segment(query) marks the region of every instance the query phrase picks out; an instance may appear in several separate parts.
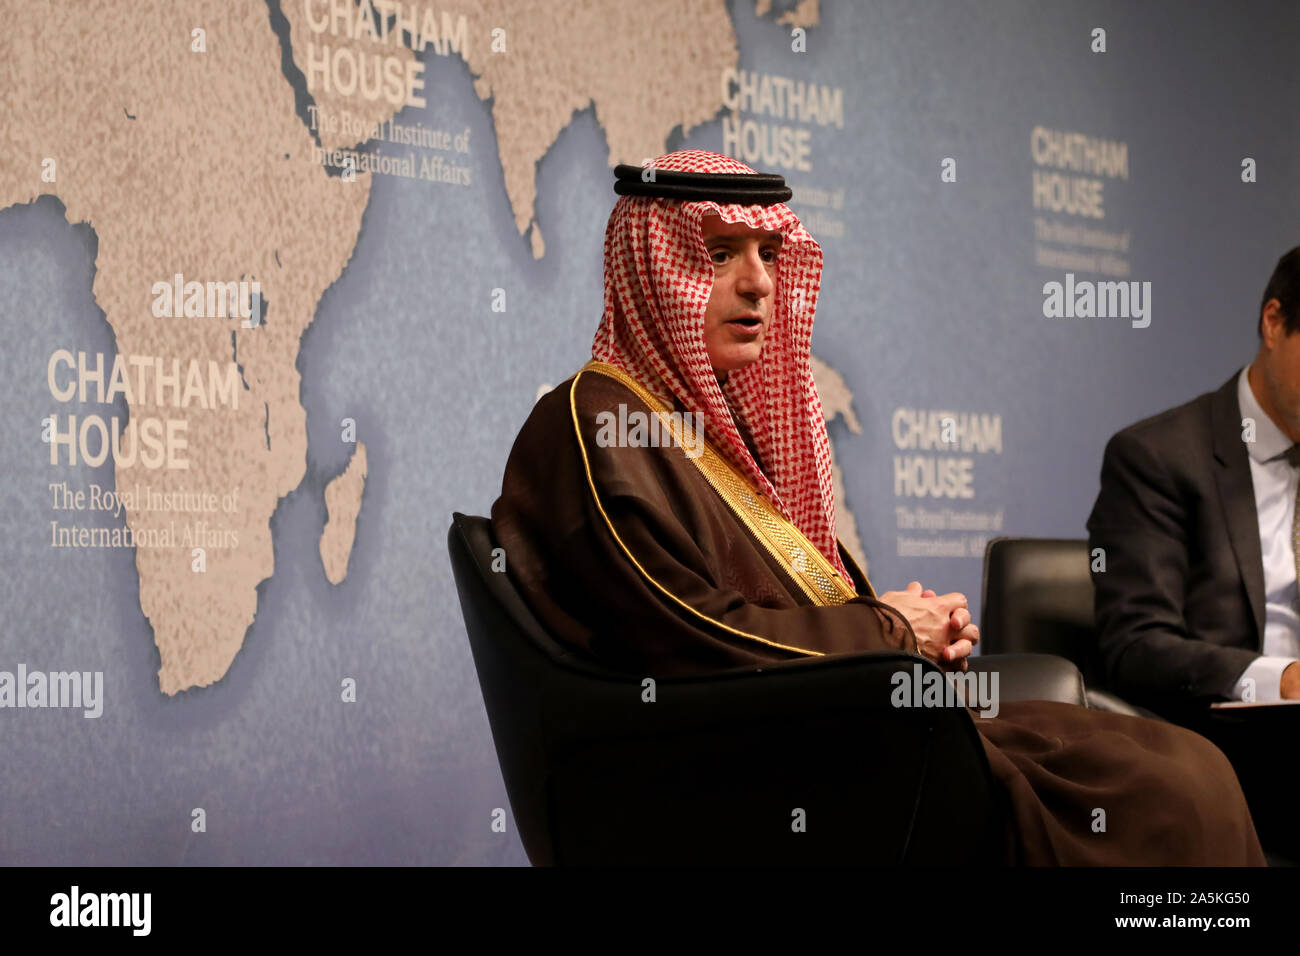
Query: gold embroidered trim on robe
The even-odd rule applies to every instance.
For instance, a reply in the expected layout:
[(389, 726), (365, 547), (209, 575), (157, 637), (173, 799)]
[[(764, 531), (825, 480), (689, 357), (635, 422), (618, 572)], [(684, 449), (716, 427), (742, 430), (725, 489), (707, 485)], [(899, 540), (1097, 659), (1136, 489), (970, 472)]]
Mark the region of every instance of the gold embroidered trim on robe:
[[(729, 507), (780, 565), (795, 584), (817, 605), (843, 604), (858, 594), (811, 542), (706, 441), (701, 454), (691, 459)], [(614, 378), (632, 391), (657, 414), (678, 445), (684, 448), (686, 444), (668, 405), (620, 368), (593, 360), (583, 368)]]
[(576, 390), (582, 371), (575, 376), (570, 392), (570, 408), (576, 436), (590, 490), (595, 504), (614, 539), (643, 577), (667, 597), (685, 610), (708, 623), (734, 635), (759, 642), (779, 649), (814, 656), (824, 656), (824, 652), (775, 642), (761, 636), (742, 631), (703, 613), (671, 592), (658, 581), (643, 567), (620, 537), (604, 508), (597, 491), (582, 436), (576, 408)]

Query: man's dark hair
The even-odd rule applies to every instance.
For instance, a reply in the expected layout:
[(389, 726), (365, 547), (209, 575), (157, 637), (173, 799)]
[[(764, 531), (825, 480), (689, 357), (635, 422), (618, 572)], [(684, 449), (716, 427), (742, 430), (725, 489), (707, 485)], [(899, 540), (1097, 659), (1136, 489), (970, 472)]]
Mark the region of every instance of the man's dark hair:
[(1260, 305), (1257, 333), (1262, 339), (1262, 315), (1264, 308), (1271, 299), (1279, 300), (1284, 320), (1285, 333), (1288, 337), (1300, 330), (1300, 245), (1286, 253), (1280, 258), (1264, 292)]

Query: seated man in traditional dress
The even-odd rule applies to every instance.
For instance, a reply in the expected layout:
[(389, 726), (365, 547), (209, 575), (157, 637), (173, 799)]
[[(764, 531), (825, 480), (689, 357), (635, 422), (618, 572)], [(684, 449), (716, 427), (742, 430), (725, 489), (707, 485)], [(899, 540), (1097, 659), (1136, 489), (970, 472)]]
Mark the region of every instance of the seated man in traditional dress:
[[(950, 670), (962, 668), (979, 636), (962, 596), (923, 590), (919, 584), (878, 596), (836, 537), (828, 435), (810, 368), (810, 339), (822, 268), (822, 251), (785, 204), (791, 193), (779, 176), (762, 176), (735, 160), (699, 149), (660, 156), (647, 170), (619, 166), (616, 203), (606, 232), (604, 312), (587, 366), (538, 402), (514, 445), (492, 517), (493, 531), (509, 557), (508, 572), (540, 621), (553, 635), (601, 662), (639, 676), (669, 677), (809, 656), (885, 650), (917, 653)], [(1172, 725), (1051, 702), (1003, 702), (999, 716), (976, 721), (994, 776), (1008, 797), (1015, 840), (1006, 859), (1022, 864), (1219, 865), (1263, 864), (1263, 855), (1236, 777), (1220, 751), (1202, 737)], [(1102, 835), (1090, 828), (1099, 793), (1122, 808)]]

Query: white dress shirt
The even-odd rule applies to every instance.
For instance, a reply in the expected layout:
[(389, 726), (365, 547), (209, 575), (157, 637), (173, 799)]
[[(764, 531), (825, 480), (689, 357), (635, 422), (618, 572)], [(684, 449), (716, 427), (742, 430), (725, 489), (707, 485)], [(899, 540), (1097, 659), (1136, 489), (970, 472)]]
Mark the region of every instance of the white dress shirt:
[(1249, 384), (1247, 366), (1239, 375), (1238, 398), (1243, 420), (1254, 419), (1256, 440), (1247, 444), (1259, 529), (1264, 578), (1266, 606), (1262, 653), (1241, 675), (1236, 686), (1237, 697), (1242, 698), (1253, 680), (1255, 701), (1279, 701), (1282, 670), (1300, 657), (1300, 592), (1292, 540), (1296, 492), (1300, 471), (1288, 462), (1285, 455), (1293, 443), (1262, 409)]

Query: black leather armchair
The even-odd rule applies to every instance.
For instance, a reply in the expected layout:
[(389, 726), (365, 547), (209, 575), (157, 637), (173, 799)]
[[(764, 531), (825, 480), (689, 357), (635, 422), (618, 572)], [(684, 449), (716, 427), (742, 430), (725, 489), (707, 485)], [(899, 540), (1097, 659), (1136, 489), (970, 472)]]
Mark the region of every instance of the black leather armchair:
[[(893, 675), (902, 668), (938, 672), (931, 663), (909, 654), (871, 653), (799, 660), (684, 679), (658, 680), (650, 703), (642, 678), (606, 669), (558, 644), (542, 629), (505, 574), (491, 571), (492, 534), (487, 519), (455, 514), (448, 536), (451, 561), (506, 789), (525, 850), (534, 865), (742, 864), (991, 865), (1003, 860), (1005, 799), (993, 780), (971, 713), (963, 708), (899, 708), (890, 705)], [(1069, 662), (1041, 659), (1037, 687), (1079, 702), (1083, 683)], [(950, 830), (952, 794), (961, 794), (964, 824), (959, 835)], [(1009, 665), (1033, 672), (1032, 659)]]
[(1104, 689), (1104, 673), (1098, 652), (1088, 548), (1085, 539), (1045, 539), (1002, 537), (989, 541), (986, 547), (982, 591), (981, 644), (984, 654), (1041, 653), (1061, 656), (1073, 662), (1084, 676), (1088, 706), (1102, 710), (1161, 719), (1157, 714), (1129, 703)]

